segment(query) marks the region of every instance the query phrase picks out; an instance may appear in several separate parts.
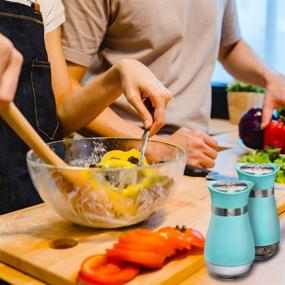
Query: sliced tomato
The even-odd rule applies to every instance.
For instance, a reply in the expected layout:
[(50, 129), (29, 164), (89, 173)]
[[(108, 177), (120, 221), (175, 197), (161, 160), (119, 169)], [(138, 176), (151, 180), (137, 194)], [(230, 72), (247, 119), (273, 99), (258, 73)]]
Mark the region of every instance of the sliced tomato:
[(88, 284), (111, 285), (119, 285), (124, 283), (134, 278), (138, 274), (139, 270), (137, 266), (127, 263), (119, 261), (111, 261), (107, 259), (106, 255), (95, 255), (88, 258), (82, 263), (79, 275), (80, 279), (84, 281)]
[(113, 248), (115, 249), (107, 249), (106, 252), (107, 257), (111, 259), (130, 262), (143, 267), (148, 268), (161, 268), (164, 264), (165, 256), (163, 256), (153, 252), (147, 252), (134, 250), (130, 250), (118, 248)]
[(113, 246), (113, 248), (118, 248), (122, 249), (139, 251), (144, 252), (153, 252), (160, 255), (164, 256), (165, 258), (171, 256), (176, 253), (174, 247), (169, 247), (164, 245), (162, 246), (158, 246), (157, 243), (152, 244), (148, 242), (142, 242), (144, 241), (139, 242), (135, 242), (134, 240), (129, 241), (125, 240), (127, 241), (121, 241)]
[(191, 248), (191, 244), (189, 238), (188, 238), (181, 232), (180, 231), (170, 227), (165, 227), (160, 229), (159, 228), (158, 232), (161, 236), (167, 239), (172, 242), (177, 250), (190, 250)]
[(183, 232), (189, 239), (190, 242), (192, 246), (200, 248), (204, 248), (205, 240), (203, 234), (196, 230), (192, 229), (186, 229), (185, 232)]
[(175, 252), (175, 245), (170, 241), (166, 239), (156, 232), (147, 231), (143, 230), (136, 230), (123, 236), (119, 238), (118, 242), (117, 247), (124, 248), (130, 250), (136, 250), (141, 251), (152, 252), (157, 253), (166, 257), (173, 255)]

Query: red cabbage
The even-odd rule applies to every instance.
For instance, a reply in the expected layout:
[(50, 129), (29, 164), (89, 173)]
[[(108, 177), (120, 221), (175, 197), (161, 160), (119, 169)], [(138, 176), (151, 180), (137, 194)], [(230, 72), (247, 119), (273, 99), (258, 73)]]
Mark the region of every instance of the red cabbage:
[(239, 136), (245, 145), (251, 148), (256, 149), (262, 149), (263, 147), (263, 129), (262, 131), (260, 127), (261, 127), (262, 109), (260, 108), (252, 108), (245, 112), (241, 118), (239, 125)]

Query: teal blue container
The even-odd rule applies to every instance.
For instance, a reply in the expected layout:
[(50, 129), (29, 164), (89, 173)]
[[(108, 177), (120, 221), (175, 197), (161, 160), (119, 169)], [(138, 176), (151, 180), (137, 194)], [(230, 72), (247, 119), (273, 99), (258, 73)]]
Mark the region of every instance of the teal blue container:
[(237, 164), (236, 169), (240, 180), (251, 180), (254, 184), (253, 188), (249, 196), (248, 208), (251, 226), (254, 234), (256, 256), (255, 260), (265, 260), (273, 256), (277, 252), (280, 239), (280, 227), (279, 220), (274, 193), (274, 188), (275, 178), (280, 166), (276, 164)]
[(206, 265), (209, 273), (214, 276), (220, 278), (230, 279), (242, 277), (248, 274), (255, 257), (255, 245), (247, 208), (248, 206), (248, 197), (254, 183), (248, 181), (210, 181), (207, 185), (211, 195), (212, 207), (212, 214), (206, 237), (205, 250), (205, 255)]

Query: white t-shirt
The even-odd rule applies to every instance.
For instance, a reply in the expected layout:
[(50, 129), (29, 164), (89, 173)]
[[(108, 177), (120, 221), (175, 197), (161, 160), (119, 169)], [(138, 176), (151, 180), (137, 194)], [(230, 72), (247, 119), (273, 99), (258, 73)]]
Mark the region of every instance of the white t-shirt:
[[(37, 1), (40, 5), (41, 11), (42, 13), (45, 31), (45, 33), (51, 32), (53, 31), (65, 22), (64, 7), (61, 0), (39, 0)], [(5, 1), (15, 2), (23, 4), (30, 6), (32, 1), (30, 0), (7, 0)]]
[[(103, 0), (63, 0), (67, 22), (63, 26), (63, 45), (66, 59), (77, 64), (89, 67), (92, 74), (98, 75), (120, 60), (126, 58), (137, 59), (151, 69), (160, 81), (174, 94), (172, 99), (167, 107), (165, 120), (167, 128), (166, 132), (171, 132), (180, 126), (208, 132), (211, 108), (211, 78), (220, 47), (229, 46), (238, 41), (241, 37), (239, 30), (235, 0)], [(136, 114), (127, 103), (123, 95), (113, 105), (113, 109), (124, 118), (141, 125), (140, 121)]]

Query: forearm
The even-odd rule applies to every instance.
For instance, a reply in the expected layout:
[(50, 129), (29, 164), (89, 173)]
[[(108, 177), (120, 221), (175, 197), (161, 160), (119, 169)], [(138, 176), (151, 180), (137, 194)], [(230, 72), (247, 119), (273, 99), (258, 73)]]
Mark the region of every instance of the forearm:
[(87, 129), (98, 134), (102, 136), (113, 137), (126, 137), (139, 138), (142, 136), (143, 130), (135, 125), (130, 123), (119, 116), (110, 108), (106, 108), (100, 115), (87, 126)]
[[(143, 134), (143, 129), (138, 127), (124, 119), (118, 115), (110, 108), (107, 108), (87, 126), (87, 129), (98, 134), (102, 136), (111, 137), (120, 137), (137, 138), (141, 138)], [(162, 137), (155, 135), (151, 139), (165, 142), (169, 142), (166, 137)]]
[(274, 72), (267, 67), (255, 54), (248, 44), (244, 41), (240, 40), (229, 49), (222, 48), (219, 54), (219, 59), (227, 71), (234, 77), (238, 80), (249, 84), (256, 85), (263, 87), (266, 87), (267, 83), (270, 79), (274, 73)]
[(87, 125), (117, 98), (121, 95), (120, 75), (115, 65), (101, 75), (96, 77), (88, 84), (80, 88), (76, 89), (68, 96), (64, 96), (60, 103), (58, 105), (58, 112), (64, 132), (64, 135), (77, 130)]

